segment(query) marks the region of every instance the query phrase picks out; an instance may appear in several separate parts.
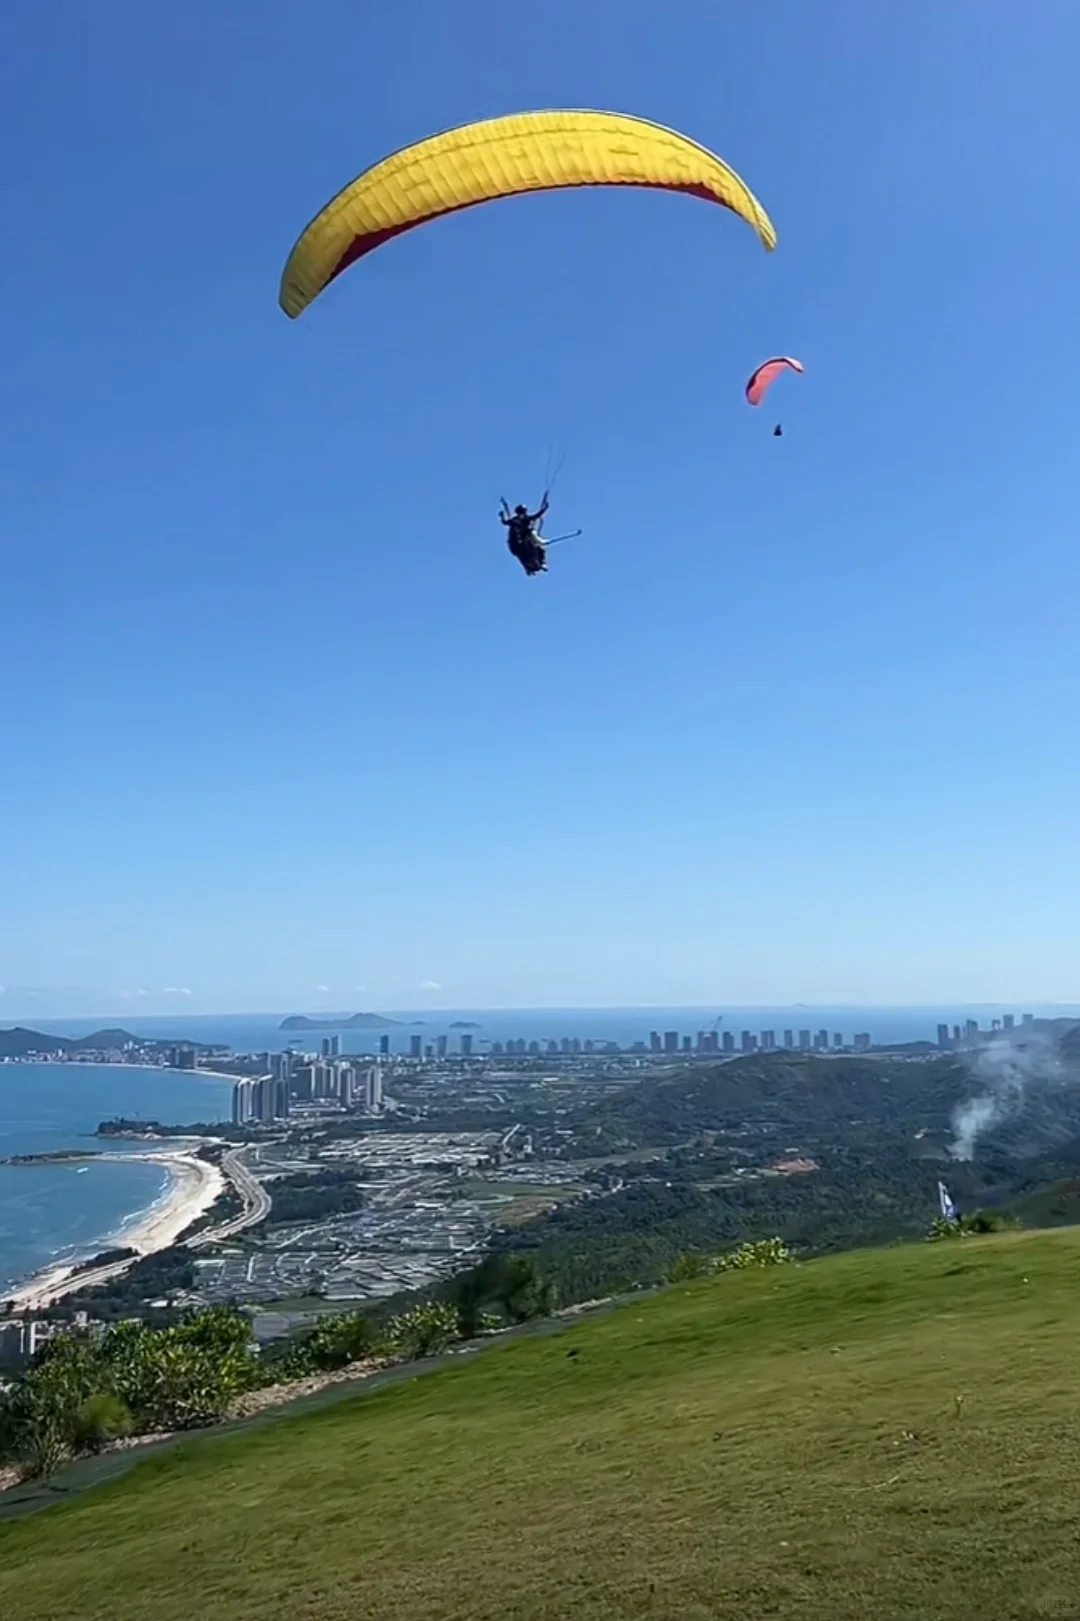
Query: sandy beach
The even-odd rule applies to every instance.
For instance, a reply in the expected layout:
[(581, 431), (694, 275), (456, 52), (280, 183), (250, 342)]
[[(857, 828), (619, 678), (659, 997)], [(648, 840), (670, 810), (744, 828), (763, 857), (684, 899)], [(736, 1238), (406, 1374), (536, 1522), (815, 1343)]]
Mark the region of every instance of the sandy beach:
[[(196, 1156), (194, 1150), (149, 1150), (142, 1152), (119, 1154), (101, 1153), (97, 1158), (129, 1161), (135, 1159), (164, 1166), (169, 1174), (169, 1188), (155, 1204), (114, 1234), (102, 1239), (97, 1248), (102, 1251), (123, 1246), (134, 1250), (142, 1257), (170, 1246), (188, 1226), (209, 1209), (227, 1184), (221, 1170)], [(71, 1263), (39, 1272), (5, 1296), (17, 1311), (39, 1311), (73, 1291), (105, 1281), (123, 1271), (130, 1264), (129, 1260), (92, 1270), (77, 1271)]]

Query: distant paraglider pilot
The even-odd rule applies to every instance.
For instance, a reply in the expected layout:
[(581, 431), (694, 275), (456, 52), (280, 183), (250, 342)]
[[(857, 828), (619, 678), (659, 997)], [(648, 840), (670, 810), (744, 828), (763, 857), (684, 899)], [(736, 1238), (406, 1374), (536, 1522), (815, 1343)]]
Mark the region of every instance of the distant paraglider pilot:
[(538, 535), (536, 526), (540, 523), (547, 510), (548, 500), (546, 494), (537, 513), (530, 514), (524, 505), (518, 504), (511, 513), (505, 501), (500, 511), (500, 520), (506, 528), (508, 549), (530, 576), (547, 570), (545, 547)]

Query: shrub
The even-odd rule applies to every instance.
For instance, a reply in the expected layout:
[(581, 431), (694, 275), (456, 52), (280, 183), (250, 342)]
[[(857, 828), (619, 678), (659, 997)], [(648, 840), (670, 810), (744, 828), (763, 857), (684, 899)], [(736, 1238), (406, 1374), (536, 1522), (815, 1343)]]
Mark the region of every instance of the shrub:
[(375, 1333), (369, 1320), (359, 1312), (325, 1316), (302, 1340), (299, 1349), (314, 1371), (330, 1370), (345, 1366), (370, 1354), (375, 1344)]
[(131, 1434), (134, 1424), (132, 1414), (122, 1399), (112, 1392), (104, 1391), (88, 1397), (79, 1409), (74, 1422), (72, 1440), (77, 1451), (95, 1453), (99, 1452), (109, 1443)]
[(778, 1236), (770, 1239), (746, 1242), (716, 1258), (715, 1271), (720, 1272), (731, 1270), (772, 1266), (791, 1263), (793, 1259), (792, 1253)]
[(668, 1275), (668, 1281), (673, 1284), (694, 1280), (711, 1274), (715, 1269), (715, 1258), (700, 1252), (684, 1252), (678, 1256)]
[(458, 1337), (458, 1311), (452, 1304), (445, 1302), (428, 1302), (416, 1306), (407, 1312), (391, 1319), (386, 1328), (386, 1341), (391, 1350), (412, 1359), (433, 1355), (443, 1350)]

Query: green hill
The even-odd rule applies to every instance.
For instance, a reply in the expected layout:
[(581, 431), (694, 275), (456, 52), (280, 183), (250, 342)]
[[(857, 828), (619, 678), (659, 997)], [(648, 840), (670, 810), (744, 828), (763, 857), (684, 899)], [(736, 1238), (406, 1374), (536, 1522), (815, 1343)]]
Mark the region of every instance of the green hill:
[(0, 1529), (0, 1614), (8, 1621), (186, 1621), (193, 1615), (224, 1621), (378, 1618), (382, 1621), (655, 1621), (658, 1617), (977, 1621), (1076, 1615), (1080, 1582), (1076, 1503), (1080, 1425), (1075, 1353), (1080, 1332), (1080, 1231), (1072, 1229), (844, 1254), (795, 1267), (731, 1274), (647, 1297), (551, 1336), (501, 1344), (446, 1370), (230, 1436), (197, 1438), (144, 1462), (122, 1480)]

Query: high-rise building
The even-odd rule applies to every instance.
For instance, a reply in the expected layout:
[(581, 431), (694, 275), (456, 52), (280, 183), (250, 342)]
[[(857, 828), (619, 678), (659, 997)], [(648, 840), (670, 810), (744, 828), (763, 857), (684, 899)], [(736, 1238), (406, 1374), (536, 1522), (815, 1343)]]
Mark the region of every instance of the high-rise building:
[[(248, 1083), (251, 1087), (251, 1118), (260, 1123), (268, 1123), (280, 1117), (278, 1109), (282, 1100), (279, 1094), (284, 1092), (283, 1086), (270, 1073)], [(287, 1109), (287, 1098), (284, 1105)]]
[(774, 1051), (776, 1046), (775, 1034), (774, 1030), (762, 1030), (760, 1038), (760, 1046), (763, 1051)]
[(729, 1054), (735, 1052), (735, 1040), (733, 1031), (724, 1031), (722, 1035), (722, 1046), (724, 1053)]
[(663, 1037), (663, 1047), (666, 1054), (678, 1053), (679, 1039), (678, 1032), (674, 1031), (666, 1031)]
[(383, 1105), (382, 1076), (380, 1066), (376, 1063), (368, 1068), (364, 1077), (364, 1086), (363, 1107), (366, 1113), (377, 1113), (381, 1111)]
[(378, 1050), (380, 1057), (389, 1057), (390, 1041), (389, 1035), (384, 1033), (379, 1036)]
[(338, 1071), (338, 1096), (341, 1103), (346, 1109), (351, 1109), (355, 1106), (356, 1098), (356, 1073), (351, 1065), (342, 1065)]
[(799, 1049), (805, 1051), (810, 1049), (812, 1044), (811, 1037), (811, 1031), (808, 1029), (800, 1029), (798, 1039)]
[(977, 1044), (979, 1035), (979, 1029), (977, 1021), (973, 1019), (965, 1020), (964, 1035), (965, 1044), (969, 1046)]
[(329, 1064), (321, 1062), (313, 1065), (313, 1098), (318, 1099), (327, 1099), (333, 1095), (334, 1087), (334, 1070)]
[(436, 1046), (437, 1058), (444, 1061), (447, 1055), (448, 1038), (444, 1033), (437, 1037)]
[(651, 1053), (660, 1053), (662, 1050), (662, 1043), (660, 1035), (657, 1031), (651, 1031), (649, 1038), (649, 1045)]
[(171, 1067), (182, 1070), (196, 1070), (196, 1051), (193, 1046), (182, 1044), (173, 1048), (170, 1055)]
[[(528, 1047), (529, 1054), (535, 1056), (540, 1054), (540, 1042), (534, 1039), (529, 1042)], [(591, 1050), (592, 1043), (587, 1043), (588, 1050)]]
[(341, 1050), (341, 1035), (335, 1034), (323, 1038), (321, 1045), (321, 1054), (325, 1059), (340, 1056)]
[(698, 1039), (698, 1050), (703, 1053), (716, 1053), (719, 1049), (719, 1034), (716, 1030), (699, 1032)]
[(1024, 1013), (1022, 1016), (1022, 1025), (1028, 1025), (1034, 1023), (1034, 1015), (1030, 1013)]
[(833, 1036), (833, 1046), (835, 1050), (841, 1050), (843, 1047), (843, 1038), (842, 1033), (836, 1032)]
[(315, 1068), (312, 1064), (295, 1067), (291, 1081), (291, 1089), (293, 1097), (298, 1101), (304, 1102), (311, 1101), (315, 1096), (314, 1087)]
[(853, 1038), (853, 1047), (856, 1052), (869, 1052), (871, 1045), (871, 1036), (869, 1032), (856, 1033)]
[(422, 1045), (422, 1039), (420, 1035), (415, 1034), (410, 1036), (410, 1040), (409, 1055), (411, 1059), (418, 1060), (421, 1058)]
[(948, 1050), (950, 1043), (949, 1028), (947, 1024), (939, 1023), (937, 1027), (937, 1045), (940, 1050)]
[(1010, 1031), (1014, 1029), (1015, 1025), (1015, 1017), (1011, 1014), (1005, 1014), (1003, 1020), (1003, 1026), (1006, 1031)]
[(435, 1048), (433, 1043), (427, 1043), (424, 1048), (424, 1056), (426, 1061), (433, 1061), (435, 1054)]
[(1002, 1020), (994, 1018), (992, 1022), (991, 1028), (994, 1033), (1000, 1032), (1002, 1028)]
[(460, 1040), (460, 1049), (462, 1057), (467, 1058), (472, 1056), (473, 1048), (473, 1036), (471, 1032), (462, 1032)]
[[(574, 1037), (571, 1038), (570, 1049), (572, 1055), (579, 1055), (581, 1052), (582, 1044), (580, 1038)], [(522, 1041), (522, 1049), (525, 1044)]]
[(823, 1028), (818, 1031), (815, 1045), (819, 1051), (827, 1051), (829, 1044), (828, 1030)]
[(269, 1055), (268, 1069), (275, 1079), (288, 1082), (291, 1077), (293, 1065), (293, 1055), (291, 1051), (287, 1050)]
[(232, 1124), (239, 1126), (245, 1125), (254, 1118), (254, 1082), (249, 1079), (241, 1079), (234, 1084), (232, 1095)]
[(952, 1042), (954, 1046), (959, 1047), (961, 1043), (962, 1037), (961, 1027), (955, 1024), (952, 1029)]
[(750, 1030), (742, 1030), (740, 1040), (741, 1049), (743, 1053), (749, 1053), (753, 1051), (756, 1045), (756, 1041)]
[(785, 1029), (783, 1033), (783, 1042), (785, 1050), (792, 1050), (795, 1044), (794, 1039), (794, 1032), (790, 1029)]
[(559, 1050), (558, 1043), (554, 1040), (548, 1040), (546, 1049), (548, 1056), (557, 1055)]
[(683, 1035), (681, 1044), (683, 1052), (691, 1052), (693, 1048), (692, 1036), (688, 1035)]

